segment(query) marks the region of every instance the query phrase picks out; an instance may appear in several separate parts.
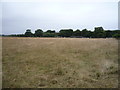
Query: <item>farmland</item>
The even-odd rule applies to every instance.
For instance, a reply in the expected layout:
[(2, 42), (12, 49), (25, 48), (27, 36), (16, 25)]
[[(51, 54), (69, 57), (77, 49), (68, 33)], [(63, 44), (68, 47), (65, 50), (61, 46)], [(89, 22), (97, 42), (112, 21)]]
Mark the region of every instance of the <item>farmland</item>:
[(118, 86), (118, 42), (117, 40), (112, 38), (106, 39), (101, 38), (97, 39), (93, 38), (94, 39), (82, 38), (39, 38), (11, 37), (3, 37), (2, 40), (2, 79), (3, 79), (2, 83), (2, 87), (5, 88), (117, 88)]

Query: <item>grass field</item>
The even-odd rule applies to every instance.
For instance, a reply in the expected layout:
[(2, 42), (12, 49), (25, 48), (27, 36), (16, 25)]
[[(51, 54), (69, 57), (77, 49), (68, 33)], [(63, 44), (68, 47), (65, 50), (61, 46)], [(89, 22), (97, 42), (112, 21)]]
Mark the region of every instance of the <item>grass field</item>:
[(76, 38), (27, 38), (3, 37), (2, 40), (2, 58), (2, 65), (3, 79), (2, 84), (3, 88), (117, 88), (118, 86), (118, 41), (115, 39), (98, 39)]

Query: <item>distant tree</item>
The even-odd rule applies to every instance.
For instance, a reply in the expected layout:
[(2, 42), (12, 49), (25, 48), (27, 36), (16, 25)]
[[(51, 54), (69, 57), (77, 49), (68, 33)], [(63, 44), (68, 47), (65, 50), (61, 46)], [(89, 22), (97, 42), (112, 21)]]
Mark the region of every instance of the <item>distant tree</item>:
[(15, 36), (20, 37), (24, 37), (26, 35), (22, 34), (18, 34)]
[(90, 37), (90, 31), (86, 30), (88, 29), (83, 29), (81, 33), (82, 37)]
[(78, 28), (77, 30), (73, 32), (73, 36), (81, 36), (81, 32)]
[(105, 32), (103, 28), (101, 27), (95, 27), (94, 33), (94, 37), (97, 38), (104, 38), (105, 36)]
[(32, 32), (31, 34), (31, 29), (27, 29), (25, 33), (25, 36), (28, 37), (33, 37), (34, 36)]
[(94, 38), (94, 32), (93, 31), (89, 31), (90, 38)]
[(112, 36), (115, 38), (120, 38), (120, 34), (117, 33)]
[(120, 34), (120, 30), (114, 30), (113, 33), (115, 34), (119, 33), (117, 34)]
[(53, 30), (48, 30), (45, 32), (50, 33), (55, 33), (55, 30), (51, 31)]
[(60, 37), (60, 33), (58, 32), (56, 32), (55, 35), (55, 37)]
[(59, 31), (59, 35), (63, 37), (69, 37), (73, 35), (73, 30), (71, 29), (63, 29)]
[(17, 35), (15, 34), (12, 34), (7, 36), (11, 37), (17, 37)]
[(56, 33), (51, 33), (45, 32), (44, 34), (43, 32), (43, 37), (56, 37), (57, 36)]
[(114, 35), (113, 31), (108, 30), (106, 31), (105, 32), (105, 37), (108, 37), (109, 38), (113, 36)]
[(48, 30), (45, 32), (44, 33), (41, 29), (37, 29), (34, 34), (31, 32), (31, 29), (27, 29), (25, 33), (23, 34), (16, 34), (6, 35), (2, 35), (0, 36), (13, 37), (43, 37), (41, 36), (46, 37), (82, 37), (97, 38), (104, 38), (108, 37), (109, 39), (109, 37), (120, 38), (120, 30), (104, 30), (103, 27), (95, 27), (95, 30), (93, 31), (88, 31), (87, 29), (83, 29), (81, 32), (78, 28), (76, 31), (73, 31), (73, 29), (62, 29), (58, 32), (55, 32), (55, 30)]
[(35, 37), (39, 37), (43, 36), (43, 31), (41, 29), (37, 29), (35, 32)]

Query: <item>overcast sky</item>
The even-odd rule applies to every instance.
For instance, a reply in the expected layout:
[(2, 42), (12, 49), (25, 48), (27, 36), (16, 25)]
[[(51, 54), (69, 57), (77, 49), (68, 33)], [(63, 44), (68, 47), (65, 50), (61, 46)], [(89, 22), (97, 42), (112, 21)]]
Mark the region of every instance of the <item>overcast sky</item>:
[(67, 0), (55, 0), (50, 1), (46, 0), (41, 0), (41, 2), (3, 2), (2, 5), (2, 29), (3, 34), (15, 34), (24, 33), (26, 29), (30, 28), (34, 34), (34, 32), (37, 28), (44, 30), (43, 31), (49, 30), (47, 29), (59, 31), (61, 29), (66, 29), (70, 28), (76, 30), (76, 29), (80, 29), (81, 30), (85, 28), (89, 30), (94, 30), (94, 27), (102, 26), (105, 29), (113, 30), (118, 29), (118, 2), (114, 2), (116, 1), (114, 0), (110, 2), (93, 2), (80, 2), (80, 0), (71, 0), (73, 1)]

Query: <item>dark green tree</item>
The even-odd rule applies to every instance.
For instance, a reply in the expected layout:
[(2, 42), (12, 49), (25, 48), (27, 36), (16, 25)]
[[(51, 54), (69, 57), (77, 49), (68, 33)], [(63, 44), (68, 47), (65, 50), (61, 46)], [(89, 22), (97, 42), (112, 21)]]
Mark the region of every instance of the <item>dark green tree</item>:
[(25, 33), (25, 37), (33, 37), (34, 36), (32, 32), (31, 34), (31, 29), (27, 29)]
[(41, 29), (37, 29), (35, 32), (35, 37), (39, 37), (43, 36), (43, 31)]
[(105, 32), (105, 37), (109, 38), (113, 36), (114, 35), (113, 31), (107, 30)]
[(94, 32), (93, 31), (89, 31), (90, 38), (94, 38)]
[(73, 34), (73, 30), (71, 29), (63, 29), (59, 31), (59, 35), (62, 37), (71, 37)]
[(105, 33), (104, 29), (101, 27), (95, 27), (94, 33), (94, 37), (97, 38), (104, 38), (106, 36)]
[(53, 30), (48, 30), (45, 32), (50, 33), (55, 33), (55, 30), (51, 31)]
[(117, 33), (112, 36), (115, 38), (120, 38), (120, 34), (118, 33)]
[(81, 32), (78, 28), (77, 30), (73, 32), (73, 36), (81, 36)]
[(83, 29), (81, 33), (82, 37), (90, 37), (90, 31), (86, 30), (88, 29)]
[(114, 29), (113, 34), (120, 34), (120, 30), (115, 30)]
[(57, 37), (57, 32), (56, 34), (55, 30), (46, 30), (48, 31), (44, 32), (43, 36), (46, 37)]
[(56, 33), (51, 33), (45, 32), (44, 34), (43, 32), (43, 37), (56, 37), (57, 36)]

